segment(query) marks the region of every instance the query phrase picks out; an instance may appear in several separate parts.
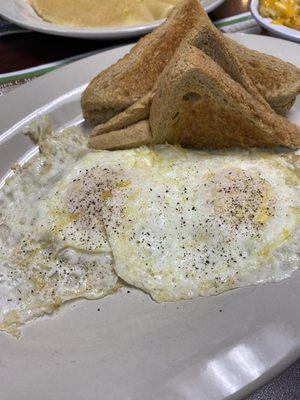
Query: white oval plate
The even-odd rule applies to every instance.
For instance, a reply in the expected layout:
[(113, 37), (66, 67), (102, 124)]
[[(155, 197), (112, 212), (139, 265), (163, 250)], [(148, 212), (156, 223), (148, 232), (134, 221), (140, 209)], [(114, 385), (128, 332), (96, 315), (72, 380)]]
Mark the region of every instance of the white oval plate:
[[(1, 400), (31, 399), (82, 400), (222, 400), (232, 398), (241, 398), (265, 382), (300, 356), (300, 271), (293, 274), (292, 278), (276, 284), (267, 284), (235, 290), (218, 296), (171, 303), (156, 304), (149, 296), (138, 290), (130, 289), (130, 294), (124, 289), (115, 294), (100, 300), (78, 302), (65, 305), (56, 315), (40, 319), (24, 327), (21, 339), (16, 340), (0, 332), (0, 354)], [(76, 124), (79, 129), (84, 129), (79, 101), (81, 93), (87, 82), (102, 69), (106, 68), (130, 50), (129, 45), (98, 54), (74, 63), (39, 78), (0, 98), (0, 175), (5, 176), (10, 165), (16, 162), (28, 158), (35, 148), (29, 140), (21, 134), (22, 129), (32, 120), (45, 113), (50, 115), (56, 129)], [(281, 57), (300, 66), (300, 56), (297, 45), (277, 39), (252, 35), (233, 34), (232, 38), (252, 48)], [(289, 117), (300, 125), (300, 96)]]
[[(28, 29), (50, 34), (91, 39), (110, 39), (131, 37), (143, 35), (151, 31), (162, 23), (165, 20), (160, 20), (150, 23), (128, 26), (112, 28), (90, 28), (70, 27), (47, 22), (37, 15), (33, 9), (29, 4), (27, 0), (0, 0), (0, 15), (15, 24)], [(207, 13), (211, 11), (220, 5), (225, 0), (200, 0)]]
[[(250, 7), (252, 14), (258, 23), (259, 24), (267, 30), (274, 34), (274, 35), (287, 39), (298, 42), (300, 42), (300, 31), (287, 27), (283, 25), (279, 25), (272, 23), (272, 19), (268, 18), (265, 18), (260, 15), (258, 8), (259, 4), (259, 0), (252, 0)], [(297, 50), (299, 53), (300, 49)]]

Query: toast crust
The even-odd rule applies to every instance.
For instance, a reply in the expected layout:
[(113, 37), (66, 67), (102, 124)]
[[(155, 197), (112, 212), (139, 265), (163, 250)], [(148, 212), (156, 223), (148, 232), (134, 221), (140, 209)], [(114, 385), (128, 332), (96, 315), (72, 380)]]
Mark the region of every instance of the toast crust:
[(144, 120), (136, 123), (126, 128), (120, 130), (116, 130), (111, 132), (92, 137), (90, 137), (89, 142), (89, 147), (96, 149), (115, 150), (128, 149), (145, 145), (152, 143), (153, 139), (148, 120)]
[(150, 109), (154, 94), (154, 91), (147, 93), (146, 95), (124, 111), (118, 114), (105, 123), (98, 125), (93, 129), (91, 133), (91, 137), (103, 134), (111, 131), (118, 130), (125, 128), (130, 125), (134, 124), (142, 120), (148, 119), (150, 111)]

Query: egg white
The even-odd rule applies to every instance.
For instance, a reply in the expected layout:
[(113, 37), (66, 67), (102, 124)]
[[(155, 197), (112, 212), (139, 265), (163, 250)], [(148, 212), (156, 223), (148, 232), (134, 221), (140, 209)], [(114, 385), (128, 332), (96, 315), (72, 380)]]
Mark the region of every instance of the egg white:
[(170, 301), (217, 294), (236, 287), (284, 279), (299, 267), (300, 234), (299, 225), (299, 170), (288, 156), (280, 156), (271, 152), (255, 151), (200, 152), (180, 149), (169, 146), (160, 146), (151, 150), (137, 151), (137, 161), (135, 167), (127, 172), (128, 186), (114, 188), (103, 213), (108, 239), (113, 252), (116, 272), (123, 280), (148, 292), (157, 301)]
[(119, 153), (105, 152), (91, 152), (85, 155), (54, 187), (51, 191), (48, 197), (47, 208), (47, 229), (51, 231), (51, 236), (60, 241), (62, 245), (81, 250), (91, 252), (112, 251), (107, 240), (106, 233), (102, 218), (102, 208), (107, 198), (111, 195), (110, 190), (113, 185), (122, 185), (126, 183), (122, 180), (123, 170), (130, 170), (134, 163), (134, 158), (132, 152)]
[[(84, 137), (72, 130), (67, 130), (61, 133), (54, 133), (45, 122), (31, 130), (33, 138), (40, 145), (40, 154), (22, 167), (16, 166), (15, 173), (5, 184), (0, 193), (0, 329), (16, 335), (20, 334), (18, 328), (25, 323), (44, 314), (49, 314), (64, 302), (78, 297), (93, 298), (102, 297), (112, 292), (118, 288), (118, 278), (113, 269), (113, 259), (109, 247), (101, 251), (89, 252), (84, 249), (70, 246), (61, 241), (59, 236), (54, 234), (49, 228), (48, 213), (48, 205), (53, 189), (64, 176), (84, 155), (87, 151), (87, 143)], [(103, 232), (97, 232), (103, 236)]]
[(115, 291), (120, 285), (120, 279), (147, 292), (158, 302), (213, 295), (235, 288), (252, 284), (283, 280), (299, 268), (300, 236), (299, 198), (300, 184), (299, 156), (292, 154), (281, 155), (271, 151), (251, 150), (206, 151), (186, 150), (179, 147), (166, 145), (122, 151), (90, 151), (84, 136), (71, 129), (56, 134), (46, 125), (38, 125), (30, 134), (40, 147), (40, 154), (23, 167), (17, 166), (14, 174), (0, 190), (0, 329), (16, 335), (21, 325), (43, 314), (50, 314), (65, 301), (77, 298), (99, 298)]

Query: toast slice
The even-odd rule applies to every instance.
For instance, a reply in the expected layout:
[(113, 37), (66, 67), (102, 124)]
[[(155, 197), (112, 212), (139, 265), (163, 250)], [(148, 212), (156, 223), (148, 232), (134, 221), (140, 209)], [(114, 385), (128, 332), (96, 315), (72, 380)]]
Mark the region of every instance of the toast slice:
[(177, 49), (180, 43), (187, 33), (202, 20), (209, 22), (209, 18), (201, 6), (198, 0), (184, 0), (177, 5), (172, 11), (167, 21), (154, 31), (138, 41), (129, 54), (101, 73), (92, 80), (82, 95), (81, 104), (84, 118), (90, 122), (95, 124), (104, 122), (130, 106), (145, 95), (152, 89), (155, 82)]
[[(204, 10), (200, 5), (198, 0), (185, 0), (175, 7), (166, 22), (154, 31), (138, 41), (129, 54), (94, 78), (83, 93), (81, 102), (84, 118), (94, 124), (103, 123), (132, 105), (150, 91), (161, 73), (173, 55), (180, 43), (194, 27), (200, 24), (214, 28)], [(300, 70), (296, 67), (279, 59), (247, 48), (235, 42), (224, 36), (224, 40), (229, 44), (243, 68), (261, 95), (275, 111), (282, 114), (286, 113), (293, 104), (297, 95), (300, 91)]]
[(268, 104), (262, 96), (246, 72), (243, 65), (236, 55), (230, 43), (229, 44), (224, 35), (211, 24), (201, 24), (189, 32), (185, 39), (181, 43), (180, 48), (183, 49), (187, 47), (194, 47), (199, 49), (202, 51), (216, 63), (234, 80), (240, 84), (255, 98), (264, 105), (269, 108)]
[(144, 145), (153, 144), (153, 138), (148, 120), (142, 120), (127, 127), (122, 129), (119, 129), (95, 136), (90, 137), (89, 142), (89, 147), (94, 149), (117, 150), (128, 149)]
[(240, 62), (243, 65), (244, 69), (260, 93), (277, 113), (284, 114), (291, 108), (295, 101), (296, 97), (300, 92), (300, 69), (292, 64), (272, 56), (253, 50), (251, 50), (240, 44), (226, 37), (227, 43), (231, 46), (233, 51)]
[[(232, 50), (231, 46), (227, 43), (223, 36), (215, 27), (210, 24), (200, 24), (188, 33), (181, 43), (181, 49), (187, 45), (191, 45), (202, 50), (217, 63), (235, 80), (241, 84), (248, 92), (267, 107), (270, 107), (250, 79)], [(159, 81), (159, 77), (158, 80), (154, 86), (153, 90), (124, 111), (118, 114), (105, 123), (96, 126), (92, 131), (91, 136), (96, 136), (114, 130), (120, 130), (143, 119), (147, 119), (149, 116), (151, 102), (156, 89), (156, 85)]]
[(202, 51), (191, 45), (186, 45), (179, 48), (168, 67), (160, 77), (156, 92), (151, 105), (149, 122), (154, 143), (178, 143), (185, 147), (208, 148), (247, 147), (268, 147), (281, 146), (291, 148), (300, 148), (300, 128), (275, 112), (253, 96), (239, 83), (235, 80), (216, 63)]
[[(156, 86), (155, 94), (151, 103), (149, 120), (140, 121), (121, 129), (101, 134), (90, 138), (90, 145), (94, 148), (119, 149), (133, 147), (146, 144), (171, 143), (193, 148), (261, 147), (270, 147), (281, 146), (291, 148), (300, 148), (300, 128), (283, 117), (277, 114), (266, 104), (247, 90), (243, 84), (234, 79), (236, 71), (226, 61), (227, 72), (207, 54), (190, 43), (182, 43), (170, 62), (158, 80)], [(218, 59), (225, 51), (221, 47), (214, 57)]]
[(101, 135), (108, 132), (116, 130), (120, 130), (141, 121), (149, 118), (151, 104), (155, 91), (153, 90), (148, 93), (142, 98), (122, 112), (113, 117), (108, 121), (102, 124), (97, 125), (92, 131), (90, 135), (91, 137)]

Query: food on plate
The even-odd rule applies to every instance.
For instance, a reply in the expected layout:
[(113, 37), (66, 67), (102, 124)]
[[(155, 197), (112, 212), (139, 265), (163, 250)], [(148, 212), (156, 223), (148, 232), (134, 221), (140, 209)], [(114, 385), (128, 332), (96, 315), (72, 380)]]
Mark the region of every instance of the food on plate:
[[(92, 80), (82, 95), (82, 110), (85, 119), (94, 124), (104, 123), (114, 116), (123, 111), (151, 92), (159, 76), (175, 52), (182, 40), (196, 27), (202, 28), (208, 26), (212, 31), (216, 32), (207, 15), (197, 0), (185, 0), (176, 6), (165, 23), (154, 31), (143, 38), (134, 46), (130, 53), (106, 70), (102, 72)], [(232, 47), (231, 51), (240, 64), (240, 69), (244, 69), (259, 92), (276, 112), (284, 113), (292, 106), (296, 96), (300, 91), (300, 70), (294, 66), (277, 58), (251, 50), (223, 36), (223, 42)]]
[(163, 143), (167, 142), (191, 148), (202, 148), (253, 147), (257, 146), (266, 147), (283, 146), (291, 148), (300, 148), (300, 128), (275, 112), (260, 95), (234, 56), (231, 46), (224, 42), (222, 35), (206, 27), (194, 29), (183, 41), (157, 81), (152, 95), (149, 99), (150, 106), (146, 103), (147, 116), (142, 116), (141, 112), (134, 114), (143, 121), (134, 122), (133, 114), (129, 110), (140, 110), (141, 101), (104, 124), (97, 126), (93, 131), (90, 141), (90, 146), (94, 148), (119, 149), (128, 148), (145, 144)]
[(116, 152), (121, 160), (130, 151), (136, 160), (133, 168), (131, 161), (125, 170), (123, 166), (120, 170), (124, 185), (112, 184), (102, 213), (108, 237), (114, 257), (116, 273), (125, 281), (146, 291), (157, 301), (172, 301), (216, 294), (237, 287), (258, 283), (282, 280), (299, 267), (300, 232), (299, 225), (299, 169), (295, 168), (297, 155), (279, 155), (272, 152), (240, 150), (205, 152), (164, 145), (151, 148)]
[(52, 23), (78, 27), (108, 27), (132, 25), (144, 22), (149, 22), (165, 18), (178, 1), (178, 0), (82, 0), (28, 0), (38, 15), (40, 15), (44, 20)]
[(229, 75), (230, 70), (226, 75), (223, 69), (204, 53), (193, 46), (187, 46), (177, 53), (159, 79), (160, 83), (153, 99), (150, 111), (149, 124), (155, 142), (179, 143), (185, 147), (207, 148), (246, 147), (266, 147), (283, 146), (291, 148), (300, 148), (300, 128), (283, 117), (277, 114), (269, 107), (256, 99), (240, 84)]
[(73, 129), (55, 133), (46, 126), (38, 126), (36, 130), (31, 129), (31, 136), (39, 143), (40, 153), (23, 166), (16, 166), (14, 175), (7, 180), (0, 193), (1, 210), (0, 231), (0, 303), (0, 329), (17, 336), (21, 325), (45, 314), (50, 314), (64, 302), (78, 298), (96, 299), (115, 292), (123, 281), (149, 292), (156, 301), (187, 299), (202, 295), (213, 295), (236, 287), (284, 279), (299, 267), (299, 196), (300, 184), (299, 154), (278, 154), (274, 151), (251, 150), (201, 151), (184, 149), (177, 145), (159, 145), (119, 151), (96, 151), (88, 149), (86, 137)]
[(285, 114), (290, 110), (294, 103), (297, 95), (300, 93), (300, 69), (295, 66), (276, 57), (264, 54), (258, 51), (248, 49), (244, 46), (227, 37), (226, 40), (231, 45), (236, 56), (238, 58), (246, 72), (260, 93), (277, 113), (281, 114)]
[(264, 17), (272, 19), (274, 24), (284, 25), (291, 28), (295, 29), (300, 30), (300, 0), (259, 0), (259, 13)]
[(93, 235), (94, 242), (98, 241), (103, 247), (91, 250), (91, 245), (87, 238), (92, 229), (87, 220), (78, 220), (73, 231), (63, 232), (63, 227), (67, 220), (75, 221), (77, 217), (76, 211), (67, 215), (67, 209), (61, 213), (51, 214), (49, 205), (59, 198), (55, 191), (56, 184), (63, 182), (64, 172), (76, 165), (78, 159), (87, 152), (87, 139), (71, 130), (67, 130), (60, 134), (51, 131), (46, 124), (33, 132), (40, 147), (40, 154), (23, 167), (16, 166), (14, 175), (8, 179), (0, 192), (0, 202), (1, 206), (0, 225), (0, 329), (18, 336), (18, 327), (39, 316), (51, 313), (60, 306), (63, 302), (77, 298), (100, 298), (116, 290), (119, 286), (118, 278), (113, 269), (113, 260), (109, 245), (105, 241), (105, 230), (94, 220), (92, 225), (97, 227)]
[(300, 89), (300, 74), (297, 68), (274, 58), (250, 51), (226, 38), (211, 25), (207, 16), (196, 0), (185, 0), (174, 10), (166, 24), (144, 39), (127, 56), (94, 79), (81, 98), (84, 116), (90, 121), (101, 124), (95, 127), (89, 139), (73, 128), (54, 133), (46, 120), (28, 128), (28, 133), (39, 146), (39, 154), (22, 166), (16, 165), (0, 191), (0, 329), (17, 336), (21, 325), (45, 314), (50, 314), (64, 302), (79, 298), (95, 299), (111, 294), (123, 285), (130, 284), (148, 293), (158, 302), (214, 295), (237, 287), (281, 280), (290, 276), (300, 265), (300, 154), (294, 151), (264, 150), (256, 148), (282, 146), (294, 149), (300, 147), (300, 128), (279, 114), (290, 108)]
[(131, 51), (126, 56), (94, 78), (84, 92), (81, 100), (83, 115), (89, 122), (96, 123), (100, 123), (104, 122), (125, 109), (149, 92), (152, 88), (154, 83), (170, 59), (185, 35), (203, 18), (208, 19), (207, 15), (203, 10), (199, 8), (198, 0), (187, 0), (181, 3), (173, 10), (165, 23), (150, 34), (140, 39)]

